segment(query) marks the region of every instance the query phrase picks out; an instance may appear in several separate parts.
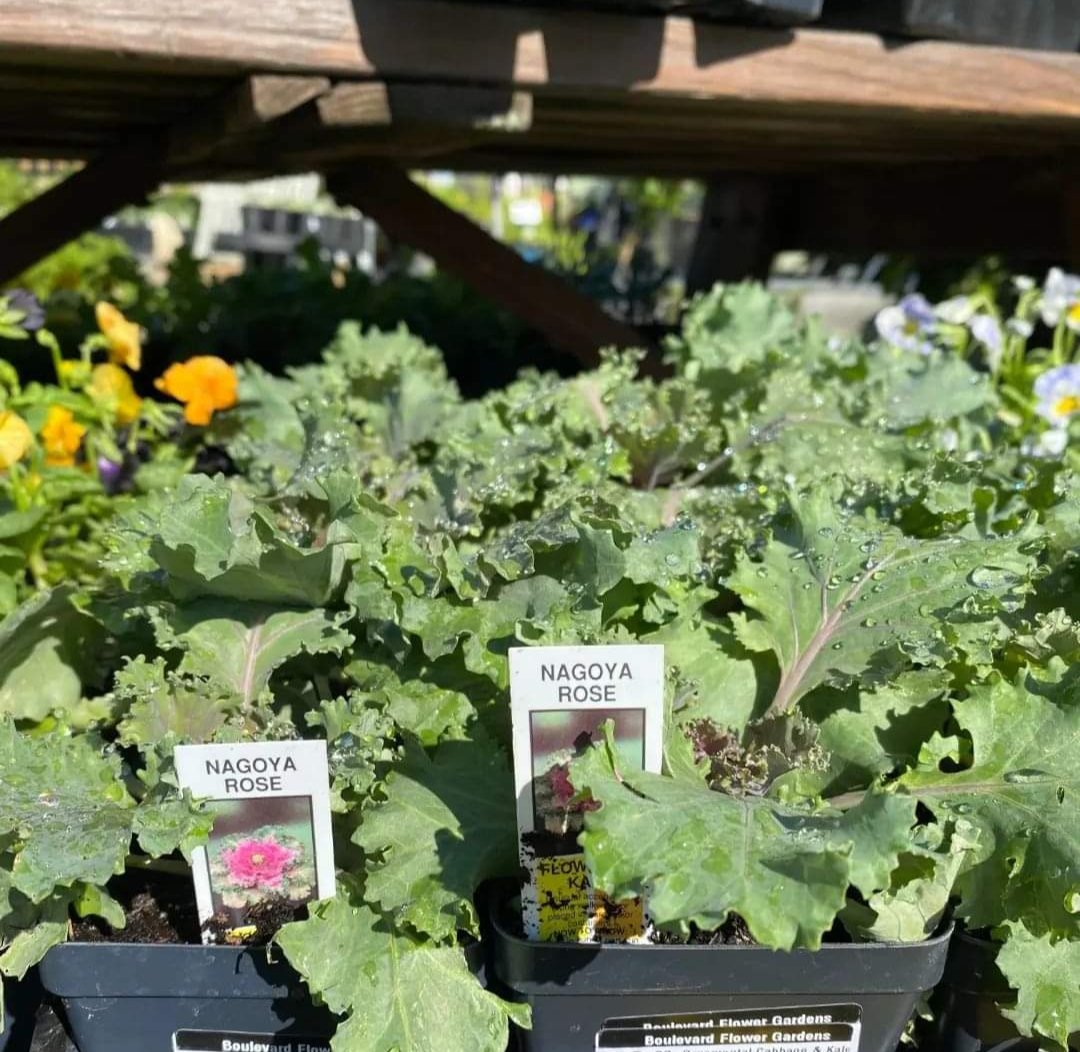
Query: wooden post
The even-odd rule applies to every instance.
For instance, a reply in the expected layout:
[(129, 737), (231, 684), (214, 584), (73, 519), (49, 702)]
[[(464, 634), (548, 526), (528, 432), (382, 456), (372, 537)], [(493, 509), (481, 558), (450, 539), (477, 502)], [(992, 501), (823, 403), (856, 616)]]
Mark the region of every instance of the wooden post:
[(697, 233), (687, 273), (687, 293), (707, 290), (718, 281), (736, 281), (745, 278), (766, 279), (774, 255), (784, 247), (784, 211), (783, 188), (774, 180), (764, 176), (729, 175), (710, 179), (707, 186)]
[[(1075, 180), (1066, 176), (1063, 180), (1062, 192), (1064, 197), (1063, 208), (1065, 231), (1065, 248), (1068, 267), (1076, 272), (1080, 272), (1080, 189)], [(1080, 160), (1080, 151), (1075, 151), (1066, 156), (1064, 172), (1075, 171), (1075, 163)]]
[(544, 334), (553, 345), (572, 354), (588, 367), (598, 364), (600, 348), (642, 346), (644, 341), (636, 329), (608, 315), (597, 303), (580, 293), (558, 277), (522, 259), (516, 252), (492, 238), (488, 233), (422, 189), (403, 170), (388, 165), (366, 164), (328, 177), (328, 188), (339, 201), (349, 202), (377, 221), (387, 234), (431, 256), (440, 267), (458, 276)]

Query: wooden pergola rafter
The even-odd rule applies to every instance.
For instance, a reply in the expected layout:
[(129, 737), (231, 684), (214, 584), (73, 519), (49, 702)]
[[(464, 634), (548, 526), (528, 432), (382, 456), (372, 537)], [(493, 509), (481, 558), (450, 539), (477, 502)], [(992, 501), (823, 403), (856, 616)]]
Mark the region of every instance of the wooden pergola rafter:
[(142, 0), (0, 0), (0, 155), (84, 157), (84, 169), (0, 223), (0, 281), (12, 278), (34, 260), (165, 179), (240, 178), (317, 169), (342, 196), (545, 331), (555, 343), (592, 362), (600, 344), (637, 342), (637, 335), (564, 284), (526, 263), (432, 199), (402, 174), (409, 168), (694, 176), (711, 181), (710, 214), (714, 237), (730, 269), (782, 247), (845, 251), (1008, 252), (1037, 257), (1075, 258), (1080, 251), (1080, 199), (1074, 174), (1080, 143), (1080, 56), (926, 41), (897, 44), (866, 33), (733, 27), (678, 18), (445, 0), (167, 0), (151, 8)]

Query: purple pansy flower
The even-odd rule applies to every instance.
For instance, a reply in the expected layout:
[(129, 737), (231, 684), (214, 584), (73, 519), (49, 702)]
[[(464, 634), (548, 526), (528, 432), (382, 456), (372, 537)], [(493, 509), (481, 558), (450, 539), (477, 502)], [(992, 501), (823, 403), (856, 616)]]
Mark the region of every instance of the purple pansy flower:
[(125, 466), (104, 456), (99, 456), (97, 460), (98, 474), (104, 489), (111, 495), (116, 494), (123, 485), (125, 473)]
[(35, 332), (45, 324), (45, 313), (41, 304), (33, 293), (24, 289), (13, 289), (3, 295), (9, 308), (23, 315), (16, 324), (27, 332)]
[(936, 319), (934, 310), (925, 297), (916, 292), (903, 297), (898, 304), (883, 308), (876, 316), (875, 323), (879, 336), (884, 340), (902, 349), (928, 355), (934, 346), (928, 337), (932, 334)]

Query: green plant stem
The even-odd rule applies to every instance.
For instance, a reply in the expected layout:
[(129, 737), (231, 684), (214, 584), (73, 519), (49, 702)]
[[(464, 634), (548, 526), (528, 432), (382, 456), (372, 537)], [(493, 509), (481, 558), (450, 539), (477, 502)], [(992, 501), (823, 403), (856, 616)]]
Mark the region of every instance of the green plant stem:
[(1053, 342), (1051, 353), (1050, 364), (1055, 367), (1064, 364), (1066, 360), (1065, 336), (1067, 329), (1064, 316), (1059, 322), (1054, 331)]
[(43, 590), (48, 586), (48, 564), (43, 555), (41, 549), (42, 539), (35, 543), (35, 547), (29, 551), (27, 558), (27, 566), (36, 589)]
[(868, 790), (856, 790), (825, 799), (825, 802), (834, 809), (844, 811), (852, 808), (858, 805), (864, 798)]
[(152, 858), (140, 855), (128, 855), (125, 864), (128, 870), (138, 870), (154, 872), (187, 877), (191, 875), (191, 867), (184, 861), (165, 858)]

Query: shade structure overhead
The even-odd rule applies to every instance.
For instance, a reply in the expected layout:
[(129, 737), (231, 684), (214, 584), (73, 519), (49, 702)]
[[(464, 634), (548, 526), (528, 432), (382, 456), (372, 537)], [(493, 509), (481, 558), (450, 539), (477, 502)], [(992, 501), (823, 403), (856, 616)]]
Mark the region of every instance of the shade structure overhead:
[[(451, 165), (601, 170), (607, 165), (698, 172), (722, 168), (803, 169), (824, 164), (896, 164), (1009, 157), (1057, 157), (1080, 142), (1080, 56), (929, 41), (897, 42), (866, 33), (731, 26), (674, 17), (454, 0), (182, 0), (150, 5), (141, 0), (0, 0), (0, 148), (5, 154), (81, 156), (116, 144), (137, 131), (166, 126), (208, 105), (241, 75), (264, 72), (325, 76), (336, 82), (339, 102), (312, 106), (255, 156), (221, 149), (220, 166), (272, 171), (374, 154)], [(385, 83), (382, 106), (363, 86), (364, 81)]]
[[(1080, 251), (1080, 203), (1074, 173), (1080, 145), (1080, 55), (933, 41), (901, 41), (863, 32), (728, 25), (638, 12), (453, 0), (108, 0), (0, 0), (0, 155), (86, 159), (81, 183), (0, 226), (0, 281), (117, 207), (168, 179), (244, 178), (315, 169), (348, 188), (355, 204), (389, 180), (388, 167), (682, 176), (759, 182), (768, 205), (768, 227), (777, 247), (849, 251), (1010, 252), (1041, 258), (1075, 258)], [(430, 224), (407, 223), (414, 236), (437, 238)], [(383, 172), (376, 180), (346, 178), (364, 166)], [(480, 268), (496, 282), (502, 267)]]

